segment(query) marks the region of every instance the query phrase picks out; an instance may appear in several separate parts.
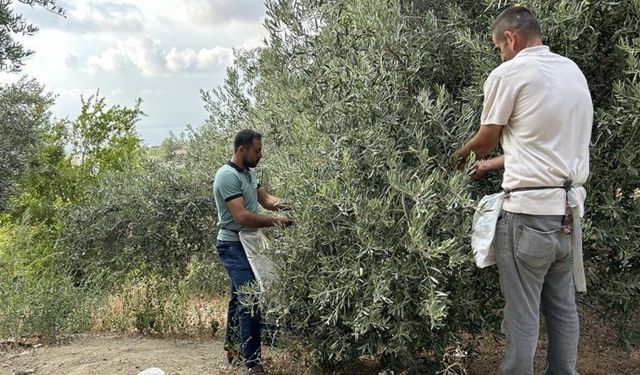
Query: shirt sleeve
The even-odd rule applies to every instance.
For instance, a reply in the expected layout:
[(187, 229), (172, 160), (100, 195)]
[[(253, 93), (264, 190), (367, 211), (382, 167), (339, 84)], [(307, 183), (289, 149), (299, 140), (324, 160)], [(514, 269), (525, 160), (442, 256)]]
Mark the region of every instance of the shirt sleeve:
[(484, 98), (483, 109), (481, 117), (481, 125), (488, 125), (492, 124), (499, 125), (507, 125), (508, 121), (511, 116), (514, 107), (515, 97), (514, 89), (513, 85), (509, 83), (507, 79), (497, 74), (492, 73), (487, 79), (484, 85)]
[(242, 197), (241, 183), (239, 179), (232, 173), (225, 173), (218, 176), (218, 181), (214, 182), (216, 193), (222, 197), (225, 202), (228, 202), (232, 200), (237, 198)]

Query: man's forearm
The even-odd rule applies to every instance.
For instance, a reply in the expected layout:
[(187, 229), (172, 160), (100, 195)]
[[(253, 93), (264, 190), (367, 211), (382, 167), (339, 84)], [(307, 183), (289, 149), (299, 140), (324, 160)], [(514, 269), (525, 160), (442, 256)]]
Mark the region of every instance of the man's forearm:
[(476, 159), (480, 159), (490, 154), (496, 148), (503, 128), (501, 125), (488, 124), (486, 125), (481, 125), (480, 129), (474, 136), (474, 137), (465, 144), (458, 150), (454, 153), (458, 158), (458, 168), (463, 169), (471, 152), (475, 152)]
[(504, 155), (500, 155), (498, 156), (490, 159), (479, 161), (478, 163), (484, 165), (484, 169), (488, 171), (493, 170), (499, 170), (504, 169)]
[(289, 208), (286, 204), (285, 205), (281, 199), (271, 195), (269, 195), (265, 203), (260, 205), (264, 208), (271, 211), (280, 211), (289, 209)]
[(259, 228), (268, 227), (280, 224), (283, 220), (283, 217), (275, 216), (270, 216), (257, 214), (249, 211), (244, 211), (239, 217), (235, 218), (235, 222), (240, 225), (251, 228)]
[(469, 173), (473, 178), (478, 180), (484, 177), (489, 171), (496, 170), (504, 169), (504, 155), (502, 155), (486, 160), (480, 160), (476, 162), (471, 172)]
[(472, 139), (459, 149), (454, 154), (458, 161), (458, 169), (460, 170), (464, 169), (466, 163), (468, 158), (472, 151), (474, 152), (477, 159), (479, 159), (485, 156), (491, 152), (480, 148), (474, 143), (474, 139)]
[(495, 144), (488, 144), (481, 139), (477, 134), (470, 140), (461, 148), (456, 152), (456, 154), (466, 160), (472, 151), (473, 151), (478, 159), (485, 157), (495, 149)]

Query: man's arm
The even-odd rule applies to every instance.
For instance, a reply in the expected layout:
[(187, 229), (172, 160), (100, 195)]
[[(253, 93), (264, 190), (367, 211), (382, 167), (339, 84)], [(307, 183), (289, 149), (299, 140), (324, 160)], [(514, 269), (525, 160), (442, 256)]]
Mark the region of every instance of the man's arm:
[(477, 161), (474, 166), (470, 174), (474, 179), (478, 180), (484, 177), (486, 173), (492, 170), (499, 170), (504, 169), (504, 155), (501, 155), (490, 159)]
[(279, 211), (288, 209), (288, 207), (282, 203), (280, 199), (274, 196), (267, 193), (266, 189), (262, 185), (257, 189), (258, 201), (262, 207), (268, 210), (275, 211)]
[(458, 169), (463, 169), (469, 155), (473, 151), (478, 159), (485, 157), (497, 147), (499, 141), (503, 126), (491, 124), (489, 125), (482, 125), (478, 131), (471, 140), (466, 143), (463, 147), (456, 151), (454, 155), (459, 159)]
[(244, 205), (244, 201), (242, 197), (238, 197), (226, 202), (228, 208), (236, 223), (242, 226), (253, 228), (259, 228), (277, 225), (288, 225), (291, 221), (285, 216), (267, 216), (254, 213), (247, 210)]

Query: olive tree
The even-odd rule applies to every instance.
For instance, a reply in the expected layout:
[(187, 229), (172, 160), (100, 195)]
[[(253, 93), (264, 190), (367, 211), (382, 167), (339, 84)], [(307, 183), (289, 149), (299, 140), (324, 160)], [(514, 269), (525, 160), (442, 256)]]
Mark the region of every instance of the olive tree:
[(29, 80), (25, 78), (14, 84), (5, 85), (0, 88), (0, 210), (6, 208), (7, 200), (14, 191), (16, 179), (26, 171), (34, 157), (40, 144), (40, 137), (43, 129), (50, 119), (49, 107), (54, 103), (51, 95), (44, 92), (44, 88), (34, 80)]

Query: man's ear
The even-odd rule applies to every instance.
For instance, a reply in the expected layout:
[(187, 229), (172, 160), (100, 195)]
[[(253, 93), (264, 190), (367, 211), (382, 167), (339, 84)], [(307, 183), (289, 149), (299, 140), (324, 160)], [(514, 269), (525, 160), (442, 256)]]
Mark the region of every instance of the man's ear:
[(516, 35), (514, 32), (510, 31), (505, 31), (504, 34), (505, 41), (506, 41), (511, 50), (515, 50), (516, 40)]

